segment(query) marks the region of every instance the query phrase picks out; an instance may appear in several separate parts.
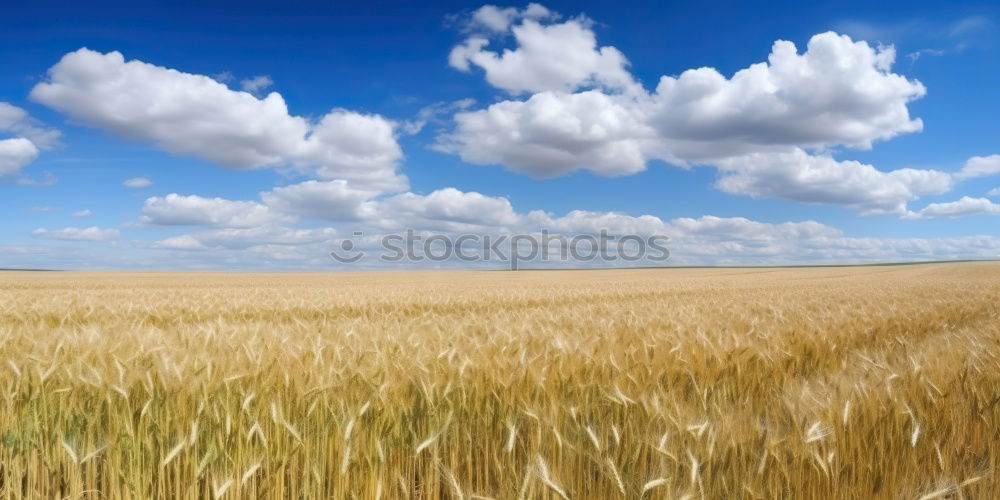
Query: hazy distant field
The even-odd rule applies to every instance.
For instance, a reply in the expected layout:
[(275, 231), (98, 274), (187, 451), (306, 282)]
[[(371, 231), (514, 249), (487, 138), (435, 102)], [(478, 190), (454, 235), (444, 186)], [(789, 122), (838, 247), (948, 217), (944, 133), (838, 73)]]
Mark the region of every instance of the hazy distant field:
[(7, 498), (205, 498), (679, 498), (982, 498), (1000, 490), (1000, 264), (972, 263), (864, 268), (297, 274), (196, 274), (0, 273), (0, 496)]

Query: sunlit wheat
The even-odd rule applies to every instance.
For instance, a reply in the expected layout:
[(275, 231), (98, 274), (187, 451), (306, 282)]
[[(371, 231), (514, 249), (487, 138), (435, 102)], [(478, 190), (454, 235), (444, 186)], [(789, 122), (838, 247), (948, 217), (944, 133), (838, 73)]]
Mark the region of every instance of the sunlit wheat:
[(987, 498), (1000, 489), (1000, 266), (991, 262), (855, 268), (293, 274), (0, 273), (0, 498), (337, 498), (392, 499), (837, 498)]

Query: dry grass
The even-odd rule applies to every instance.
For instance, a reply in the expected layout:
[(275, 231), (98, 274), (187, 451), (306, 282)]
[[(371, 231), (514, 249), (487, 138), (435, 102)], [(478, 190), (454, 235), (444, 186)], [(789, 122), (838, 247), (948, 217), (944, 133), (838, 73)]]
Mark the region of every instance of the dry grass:
[(983, 498), (1000, 489), (1000, 265), (983, 263), (870, 268), (321, 274), (150, 274), (0, 273), (0, 496), (11, 498), (602, 498)]

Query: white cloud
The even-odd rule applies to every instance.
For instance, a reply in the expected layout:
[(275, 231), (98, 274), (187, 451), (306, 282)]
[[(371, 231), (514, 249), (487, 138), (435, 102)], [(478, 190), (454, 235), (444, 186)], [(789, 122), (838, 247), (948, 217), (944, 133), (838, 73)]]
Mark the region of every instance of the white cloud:
[(976, 156), (969, 159), (958, 174), (956, 174), (956, 178), (961, 179), (966, 179), (984, 177), (1000, 174), (1000, 154), (996, 154), (989, 156)]
[(0, 177), (4, 177), (16, 175), (20, 172), (21, 168), (35, 160), (39, 153), (38, 148), (29, 140), (25, 138), (0, 139)]
[(546, 213), (544, 218), (532, 217), (537, 229), (546, 229), (565, 234), (598, 234), (603, 230), (616, 235), (633, 234), (642, 235), (669, 234), (671, 228), (659, 218), (651, 215), (635, 216), (613, 212), (600, 212), (580, 210), (574, 210), (563, 216), (553, 216)]
[(943, 171), (904, 169), (883, 173), (872, 166), (855, 161), (838, 161), (829, 156), (811, 155), (800, 149), (787, 153), (759, 153), (720, 160), (717, 164), (721, 174), (715, 185), (722, 191), (756, 197), (776, 198), (805, 203), (818, 203), (842, 205), (866, 215), (905, 214), (907, 202), (928, 194), (940, 194), (948, 191), (952, 185), (951, 176)]
[[(275, 227), (280, 223), (292, 222), (300, 218), (360, 223), (380, 228), (410, 228), (460, 230), (510, 228), (520, 227), (527, 220), (523, 215), (515, 213), (507, 198), (488, 196), (474, 192), (463, 192), (453, 188), (444, 188), (425, 195), (406, 193), (377, 199), (378, 192), (352, 189), (345, 181), (306, 181), (260, 193), (261, 201), (239, 201), (220, 198), (206, 198), (195, 195), (170, 194), (164, 197), (152, 197), (146, 200), (139, 223), (151, 225), (202, 225), (243, 229)], [(537, 216), (542, 212), (534, 212), (528, 215), (540, 220)]]
[(488, 4), (476, 9), (465, 22), (464, 31), (482, 31), (496, 33), (502, 33), (507, 31), (512, 23), (518, 20), (524, 19), (539, 20), (549, 18), (559, 18), (558, 14), (537, 3), (530, 3), (525, 9), (519, 9), (510, 7), (502, 8)]
[(84, 209), (82, 210), (76, 211), (72, 213), (72, 216), (77, 217), (83, 218), (84, 217), (89, 217), (92, 215), (92, 211), (88, 209)]
[[(360, 266), (387, 266), (374, 260), (381, 251), (377, 245), (383, 235), (411, 229), (425, 236), (436, 233), (493, 235), (536, 234), (546, 229), (551, 235), (599, 234), (603, 229), (614, 235), (668, 235), (672, 265), (715, 265), (849, 263), (970, 258), (994, 258), (1000, 256), (1000, 238), (985, 236), (953, 238), (851, 238), (836, 228), (815, 221), (761, 222), (738, 217), (728, 218), (708, 216), (665, 220), (650, 215), (634, 216), (622, 213), (575, 210), (561, 216), (541, 211), (517, 212), (507, 198), (446, 188), (424, 195), (413, 193), (373, 196), (352, 191), (346, 183), (309, 181), (261, 193), (261, 202), (174, 195), (148, 199), (143, 211), (143, 222), (162, 224), (196, 224), (216, 226), (205, 230), (170, 237), (138, 247), (184, 254), (170, 254), (172, 259), (182, 259), (188, 267), (313, 267), (333, 264), (326, 255), (342, 242), (339, 230), (328, 227), (290, 227), (299, 218), (349, 221), (350, 232), (361, 230), (364, 237), (356, 241), (374, 257)], [(923, 190), (936, 183), (904, 170), (881, 175), (904, 179), (908, 190)], [(565, 262), (569, 265), (608, 265), (601, 262)], [(927, 208), (924, 216), (944, 213), (939, 209)], [(472, 266), (496, 266), (504, 263), (493, 261)], [(876, 176), (871, 182), (889, 182)], [(867, 169), (861, 164), (845, 168)], [(421, 265), (402, 262), (403, 267)]]
[(135, 177), (125, 180), (122, 185), (129, 188), (143, 188), (148, 187), (152, 185), (152, 181), (150, 179), (143, 177)]
[(384, 228), (399, 228), (403, 227), (425, 229), (466, 231), (483, 230), (513, 230), (523, 225), (523, 217), (515, 212), (507, 198), (489, 196), (474, 192), (463, 192), (453, 188), (443, 188), (426, 195), (408, 193), (397, 195), (380, 202), (372, 217), (374, 223)]
[(1000, 238), (989, 236), (976, 236), (941, 238), (861, 238), (847, 237), (837, 228), (814, 222), (764, 223), (741, 218), (720, 218), (707, 216), (696, 219), (676, 219), (671, 222), (671, 260), (673, 264), (753, 265), (896, 262), (965, 259), (994, 259), (1000, 257)]
[(235, 201), (217, 197), (207, 198), (195, 195), (181, 195), (173, 193), (163, 197), (150, 197), (145, 201), (139, 223), (150, 225), (201, 225), (238, 228), (254, 227), (280, 221), (289, 221), (290, 217), (275, 213), (268, 206), (252, 201)]
[(358, 220), (370, 217), (375, 209), (375, 204), (369, 201), (378, 192), (353, 189), (346, 182), (341, 180), (324, 182), (312, 180), (284, 187), (276, 187), (272, 191), (261, 193), (261, 199), (269, 207), (278, 212), (330, 220)]
[(0, 102), (0, 131), (7, 131), (13, 128), (18, 124), (23, 122), (27, 115), (26, 111), (18, 107), (12, 105), (6, 102)]
[(156, 241), (151, 244), (152, 248), (168, 249), (175, 250), (204, 250), (208, 248), (194, 236), (190, 234), (184, 234), (166, 238), (162, 240)]
[(995, 188), (993, 189), (987, 193), (987, 196), (1000, 196), (1000, 188)]
[(450, 102), (437, 102), (422, 108), (413, 119), (402, 122), (399, 127), (402, 132), (408, 135), (414, 135), (420, 133), (428, 123), (439, 123), (443, 121), (443, 116), (448, 115), (456, 111), (464, 110), (475, 104), (475, 99), (469, 98), (462, 99)]
[(995, 215), (1000, 214), (1000, 204), (997, 204), (986, 198), (976, 198), (965, 196), (956, 201), (941, 203), (933, 203), (922, 209), (918, 212), (909, 216), (911, 218), (953, 218), (972, 215)]
[(32, 231), (32, 236), (36, 238), (47, 239), (82, 241), (100, 241), (115, 240), (119, 238), (119, 231), (116, 229), (107, 229), (94, 226), (84, 228), (70, 227), (52, 230), (41, 228)]
[(506, 31), (511, 23), (518, 17), (519, 13), (518, 9), (509, 7), (504, 9), (493, 5), (485, 5), (474, 11), (469, 24), (479, 25), (491, 31), (500, 32)]
[(647, 161), (643, 142), (655, 139), (655, 132), (618, 97), (592, 91), (573, 94), (545, 92), (536, 94), (525, 101), (504, 101), (482, 110), (455, 114), (456, 130), (439, 138), (437, 149), (458, 154), (464, 161), (479, 165), (502, 164), (514, 171), (542, 178), (562, 175), (578, 169), (584, 169), (606, 176), (633, 174), (644, 169)]
[(332, 241), (337, 235), (336, 230), (329, 228), (307, 229), (296, 229), (283, 227), (275, 225), (268, 225), (252, 228), (225, 228), (180, 235), (153, 242), (151, 246), (155, 248), (182, 250), (241, 249), (267, 246), (286, 246), (293, 247), (306, 245), (325, 244), (332, 246)]
[(755, 64), (737, 72), (729, 80), (712, 68), (689, 69), (676, 78), (662, 76), (654, 95), (652, 122), (665, 140), (670, 154), (683, 159), (704, 159), (756, 151), (769, 146), (824, 147), (840, 145), (868, 150), (874, 141), (922, 130), (922, 122), (909, 116), (907, 103), (926, 94), (923, 85), (890, 71), (896, 54), (892, 47), (873, 48), (863, 41), (854, 41), (844, 35), (828, 32), (813, 36), (801, 55), (791, 41), (774, 42), (768, 62)]
[(410, 192), (377, 199), (371, 198), (371, 194), (351, 190), (342, 183), (309, 181), (260, 194), (263, 202), (274, 211), (315, 219), (356, 222), (361, 227), (379, 230), (393, 230), (412, 229), (420, 231), (475, 232), (495, 232), (534, 231), (542, 229), (565, 232), (599, 232), (602, 228), (622, 232), (639, 232), (650, 235), (658, 227), (662, 230), (662, 221), (650, 215), (636, 218), (620, 214), (574, 211), (560, 218), (541, 211), (518, 213), (507, 198), (474, 192), (465, 192), (450, 187), (436, 190), (426, 195)]
[[(1000, 238), (988, 236), (941, 238), (856, 238), (845, 236), (841, 230), (815, 221), (767, 223), (738, 217), (728, 218), (709, 216), (663, 220), (649, 215), (637, 217), (619, 213), (576, 211), (560, 216), (539, 212), (518, 213), (504, 198), (462, 192), (449, 188), (425, 196), (409, 193), (391, 198), (379, 207), (380, 217), (360, 222), (365, 235), (358, 243), (373, 256), (359, 266), (386, 266), (375, 259), (381, 251), (376, 245), (383, 234), (408, 228), (426, 236), (435, 232), (488, 234), (535, 233), (546, 228), (552, 235), (598, 234), (603, 228), (612, 234), (667, 235), (671, 254), (668, 265), (759, 265), (888, 262), (974, 258), (995, 258), (1000, 256)], [(340, 242), (338, 234), (332, 228), (294, 229), (271, 224), (254, 228), (212, 230), (167, 238), (153, 244), (154, 249), (199, 250), (206, 262), (224, 262), (238, 258), (241, 266), (256, 265), (273, 266), (276, 260), (308, 268), (331, 263), (325, 255)], [(567, 261), (567, 265), (606, 265), (601, 262), (586, 263)], [(397, 266), (410, 267), (422, 265), (404, 262)], [(502, 262), (471, 264), (501, 266)], [(557, 260), (541, 266), (559, 265)], [(469, 262), (449, 265), (470, 266)]]
[[(575, 18), (560, 23), (544, 24), (533, 18), (524, 18), (521, 23), (511, 27), (511, 9), (498, 10), (494, 9), (489, 11), (490, 22), (484, 24), (498, 31), (505, 31), (510, 27), (518, 48), (500, 53), (485, 49), (491, 44), (490, 39), (482, 36), (473, 36), (453, 48), (449, 56), (449, 65), (463, 71), (469, 71), (472, 64), (484, 70), (487, 81), (494, 86), (512, 93), (550, 91), (572, 91), (585, 86), (598, 86), (621, 90), (638, 90), (638, 85), (626, 69), (628, 62), (624, 55), (614, 47), (598, 47), (590, 21), (585, 18)], [(473, 17), (481, 16), (485, 12), (481, 8)]]
[[(791, 41), (775, 41), (768, 61), (752, 65), (727, 78), (712, 68), (700, 68), (661, 78), (655, 92), (610, 93), (597, 88), (569, 94), (580, 86), (600, 84), (591, 77), (574, 77), (549, 85), (513, 84), (548, 78), (549, 67), (559, 64), (562, 46), (553, 36), (517, 37), (518, 28), (529, 27), (532, 34), (546, 34), (546, 28), (565, 27), (571, 23), (547, 24), (527, 20), (512, 28), (519, 47), (500, 56), (483, 50), (487, 39), (456, 47), (463, 65), (481, 59), (488, 81), (505, 91), (541, 90), (525, 99), (501, 101), (484, 109), (456, 113), (454, 130), (440, 135), (434, 148), (459, 155), (466, 163), (500, 166), (536, 177), (552, 177), (583, 169), (604, 176), (627, 175), (644, 170), (650, 160), (659, 159), (679, 166), (708, 165), (721, 169), (717, 187), (732, 193), (809, 202), (840, 204), (866, 214), (906, 214), (906, 203), (922, 195), (946, 192), (953, 184), (951, 176), (940, 171), (908, 169), (886, 172), (861, 163), (835, 161), (829, 152), (838, 146), (869, 150), (875, 141), (922, 130), (922, 120), (909, 117), (908, 103), (924, 95), (924, 85), (890, 71), (896, 55), (893, 47), (877, 47), (831, 32), (815, 35), (801, 54)], [(587, 24), (572, 24), (574, 32), (593, 42), (594, 33)], [(527, 53), (531, 42), (531, 64), (519, 62)], [(594, 53), (597, 41), (585, 45)]]
[[(38, 156), (41, 150), (51, 149), (57, 145), (60, 135), (60, 131), (43, 127), (23, 109), (5, 102), (0, 102), (0, 178), (17, 176), (23, 167), (34, 161)], [(42, 185), (31, 180), (22, 178), (15, 181), (19, 184)], [(3, 138), (2, 135), (13, 135), (9, 138)]]
[(231, 248), (245, 248), (262, 245), (282, 245), (291, 246), (330, 242), (337, 236), (336, 230), (331, 228), (297, 229), (274, 226), (263, 226), (254, 228), (228, 228), (209, 231), (199, 235), (199, 240), (207, 245)]
[(4, 132), (30, 140), (38, 149), (46, 150), (51, 149), (57, 145), (61, 134), (58, 130), (42, 126), (40, 122), (30, 117), (26, 111), (18, 107), (5, 102), (0, 102), (0, 133)]
[(837, 229), (814, 221), (771, 223), (766, 223), (755, 221), (741, 217), (723, 218), (712, 216), (703, 216), (699, 218), (679, 218), (671, 221), (671, 226), (675, 234), (715, 241), (730, 239), (748, 241), (777, 240), (787, 239), (794, 240), (821, 238), (834, 238), (842, 236), (842, 232)]
[[(403, 231), (488, 234), (536, 233), (543, 230), (562, 235), (595, 234), (607, 229), (611, 234), (668, 235), (680, 253), (682, 263), (723, 264), (822, 262), (853, 262), (990, 256), (979, 252), (1000, 251), (1000, 239), (989, 240), (985, 247), (963, 250), (951, 240), (846, 238), (840, 230), (814, 221), (766, 223), (740, 218), (700, 217), (665, 221), (652, 215), (635, 216), (619, 213), (576, 210), (560, 216), (541, 211), (517, 212), (507, 198), (446, 188), (424, 195), (409, 193), (374, 199), (349, 189), (344, 183), (311, 181), (261, 193), (263, 203), (171, 195), (163, 199), (151, 198), (143, 209), (145, 223), (215, 225), (221, 228), (168, 238), (153, 245), (157, 248), (200, 250), (227, 248), (256, 249), (271, 256), (276, 246), (294, 246), (301, 257), (324, 252), (335, 243), (336, 232), (332, 229), (298, 229), (282, 225), (295, 219), (280, 216), (278, 212), (304, 218), (349, 221), (375, 243), (384, 231)], [(872, 213), (899, 213), (902, 201), (950, 180), (948, 174), (906, 170), (887, 173), (875, 172), (870, 166), (851, 162), (834, 168), (850, 169), (852, 182), (842, 188), (841, 199), (829, 201)], [(971, 208), (963, 198), (961, 207), (946, 204), (932, 205), (918, 214), (906, 213), (907, 218), (954, 216), (994, 210), (999, 206), (983, 209), (979, 199)], [(870, 189), (883, 195), (881, 205), (863, 198), (851, 198), (851, 190), (862, 184), (877, 184), (883, 187)], [(787, 190), (802, 190), (803, 200), (807, 199), (811, 183), (823, 185), (823, 177), (806, 176)], [(171, 211), (151, 209), (170, 204)], [(291, 250), (277, 250), (290, 259)]]
[[(637, 96), (607, 95), (592, 90), (578, 94), (539, 93), (524, 101), (506, 101), (492, 105), (488, 109), (456, 114), (456, 131), (443, 137), (444, 145), (477, 163), (517, 164), (522, 171), (526, 166), (543, 173), (552, 170), (549, 154), (532, 157), (497, 158), (489, 154), (476, 161), (484, 145), (489, 148), (493, 136), (508, 138), (507, 143), (558, 151), (569, 157), (583, 144), (589, 149), (599, 149), (607, 143), (625, 140), (640, 141), (643, 166), (651, 157), (682, 164), (792, 147), (819, 148), (841, 145), (866, 149), (875, 141), (923, 129), (920, 119), (910, 119), (906, 104), (926, 92), (921, 84), (889, 72), (895, 54), (891, 48), (876, 49), (832, 32), (813, 36), (805, 52), (800, 55), (792, 42), (776, 41), (768, 62), (752, 65), (728, 79), (711, 68), (689, 70), (676, 77), (662, 77), (655, 93)], [(560, 123), (592, 123), (606, 115), (612, 117), (591, 128), (564, 129), (550, 141), (533, 133), (539, 122), (553, 119)], [(625, 167), (596, 169), (606, 174), (635, 172), (635, 162), (627, 162)], [(573, 106), (576, 101), (585, 101), (587, 106)], [(510, 154), (524, 156), (517, 147)], [(622, 123), (632, 124), (624, 129), (616, 126)]]
[(274, 84), (273, 80), (267, 75), (259, 75), (251, 78), (242, 80), (240, 83), (243, 90), (252, 94), (259, 95), (264, 90), (270, 87)]
[(150, 141), (168, 152), (199, 157), (226, 167), (249, 168), (288, 166), (311, 171), (325, 179), (345, 179), (361, 187), (394, 190), (404, 189), (407, 181), (395, 171), (403, 154), (394, 136), (394, 123), (378, 115), (368, 115), (336, 108), (317, 121), (289, 114), (285, 100), (275, 91), (260, 99), (246, 92), (233, 91), (224, 84), (207, 76), (185, 73), (136, 60), (126, 61), (119, 51), (104, 54), (84, 48), (66, 55), (48, 71), (48, 80), (35, 86), (30, 95), (32, 99), (64, 113), (72, 118), (135, 140)]

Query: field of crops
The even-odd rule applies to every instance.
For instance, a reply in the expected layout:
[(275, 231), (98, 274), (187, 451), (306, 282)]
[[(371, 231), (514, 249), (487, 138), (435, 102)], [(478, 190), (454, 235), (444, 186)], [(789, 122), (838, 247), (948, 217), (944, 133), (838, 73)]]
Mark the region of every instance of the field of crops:
[(982, 498), (1000, 489), (1000, 265), (992, 262), (903, 266), (793, 269), (669, 269), (665, 270), (291, 274), (0, 273), (0, 498), (603, 498)]

